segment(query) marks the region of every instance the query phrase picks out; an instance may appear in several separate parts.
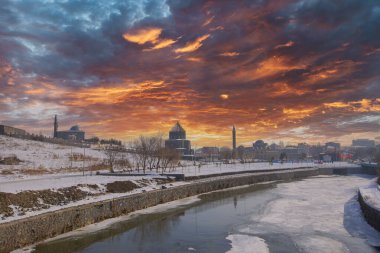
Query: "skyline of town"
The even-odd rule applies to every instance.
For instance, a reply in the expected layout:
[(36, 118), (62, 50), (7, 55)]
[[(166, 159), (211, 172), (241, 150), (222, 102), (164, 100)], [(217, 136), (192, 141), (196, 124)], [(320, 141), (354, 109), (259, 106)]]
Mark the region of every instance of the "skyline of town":
[[(26, 129), (21, 129), (5, 125), (0, 125), (0, 135), (5, 135), (23, 138), (28, 138), (28, 135), (37, 136), (42, 135), (43, 138), (49, 139), (51, 138), (72, 141), (75, 143), (91, 143), (95, 140), (99, 141), (100, 140), (121, 143), (117, 145), (129, 146), (132, 145), (135, 140), (141, 137), (156, 138), (154, 137), (161, 138), (165, 143), (171, 139), (176, 140), (183, 140), (188, 142), (188, 150), (192, 149), (193, 151), (204, 148), (230, 148), (232, 152), (236, 152), (237, 148), (243, 147), (247, 148), (251, 147), (255, 148), (255, 146), (258, 142), (262, 142), (266, 148), (273, 149), (289, 147), (312, 146), (325, 146), (326, 148), (331, 144), (335, 150), (340, 150), (340, 148), (352, 148), (368, 147), (366, 148), (380, 146), (380, 144), (373, 139), (363, 138), (352, 139), (350, 143), (342, 143), (332, 140), (324, 142), (319, 142), (315, 143), (311, 142), (286, 142), (282, 140), (274, 140), (257, 138), (243, 143), (238, 142), (236, 126), (234, 124), (230, 129), (230, 137), (229, 144), (219, 146), (214, 143), (205, 143), (204, 145), (190, 144), (193, 141), (190, 134), (188, 139), (186, 135), (187, 132), (178, 121), (171, 127), (170, 131), (162, 132), (157, 132), (153, 134), (141, 134), (138, 136), (134, 136), (132, 140), (125, 141), (112, 138), (108, 140), (102, 136), (87, 135), (85, 130), (81, 128), (78, 124), (66, 129), (59, 128), (58, 118), (55, 114), (52, 129), (52, 134), (43, 135), (41, 131), (39, 134), (30, 132)], [(173, 135), (172, 131), (183, 131), (183, 135), (180, 134), (181, 137), (173, 137), (178, 135), (176, 134)], [(182, 141), (171, 147), (182, 147), (183, 144)], [(339, 149), (335, 147), (339, 145)]]

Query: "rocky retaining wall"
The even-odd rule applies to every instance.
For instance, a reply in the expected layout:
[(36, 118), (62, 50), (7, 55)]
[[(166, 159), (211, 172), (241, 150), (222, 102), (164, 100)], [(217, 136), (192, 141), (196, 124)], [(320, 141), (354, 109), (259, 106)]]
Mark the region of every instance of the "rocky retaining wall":
[(376, 170), (371, 168), (367, 168), (359, 166), (357, 167), (340, 167), (342, 168), (336, 167), (323, 167), (319, 168), (319, 173), (322, 175), (334, 175), (332, 174), (341, 175), (359, 174), (376, 175)]
[(364, 200), (360, 190), (358, 192), (358, 198), (362, 211), (363, 214), (368, 224), (370, 225), (380, 232), (380, 211), (370, 205)]
[(187, 197), (222, 189), (268, 181), (285, 180), (290, 180), (319, 175), (318, 169), (310, 169), (300, 170), (286, 170), (279, 172), (265, 172), (237, 175), (225, 176), (207, 179), (203, 179), (195, 181), (190, 184), (166, 189), (151, 191), (113, 199), (64, 209), (6, 223), (0, 224), (0, 253), (6, 252), (32, 244), (85, 226), (94, 223), (110, 218), (119, 216), (137, 210)]

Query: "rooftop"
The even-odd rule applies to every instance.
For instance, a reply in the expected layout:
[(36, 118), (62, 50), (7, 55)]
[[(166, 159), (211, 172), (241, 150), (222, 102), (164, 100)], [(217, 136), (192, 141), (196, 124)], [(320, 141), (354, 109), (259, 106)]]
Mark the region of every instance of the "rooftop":
[(177, 122), (173, 127), (170, 132), (185, 132), (184, 128), (182, 127), (178, 121)]

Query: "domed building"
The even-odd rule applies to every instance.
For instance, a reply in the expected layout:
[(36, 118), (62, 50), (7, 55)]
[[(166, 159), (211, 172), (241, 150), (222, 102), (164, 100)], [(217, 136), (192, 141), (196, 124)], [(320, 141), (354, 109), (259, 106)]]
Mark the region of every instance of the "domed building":
[(83, 141), (85, 138), (85, 132), (80, 130), (79, 126), (78, 125), (72, 126), (69, 130), (65, 131), (58, 131), (58, 120), (56, 115), (55, 114), (54, 125), (54, 130), (53, 137), (62, 139), (67, 140)]
[(169, 139), (165, 141), (165, 147), (177, 150), (181, 155), (183, 159), (187, 159), (192, 158), (193, 154), (193, 152), (191, 148), (191, 143), (190, 141), (186, 139), (186, 132), (179, 122), (177, 122), (172, 128), (169, 133)]

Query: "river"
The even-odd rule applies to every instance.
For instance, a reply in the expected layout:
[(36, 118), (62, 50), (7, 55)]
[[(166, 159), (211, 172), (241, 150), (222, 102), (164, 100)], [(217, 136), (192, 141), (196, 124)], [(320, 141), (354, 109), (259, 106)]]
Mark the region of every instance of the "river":
[(208, 253), (225, 252), (232, 253), (303, 252), (307, 253), (348, 252), (378, 252), (372, 245), (380, 245), (380, 234), (367, 224), (362, 217), (357, 199), (357, 187), (369, 184), (370, 178), (359, 175), (349, 176), (322, 176), (296, 181), (280, 183), (269, 183), (221, 191), (202, 195), (199, 200), (169, 208), (169, 205), (138, 212), (125, 218), (119, 218), (118, 222), (95, 230), (84, 229), (83, 232), (69, 234), (57, 239), (47, 241), (36, 246), (33, 252), (38, 253), (52, 252), (57, 253), (63, 252), (100, 253), (111, 252), (115, 253), (152, 252), (160, 253), (177, 252), (203, 252)]

